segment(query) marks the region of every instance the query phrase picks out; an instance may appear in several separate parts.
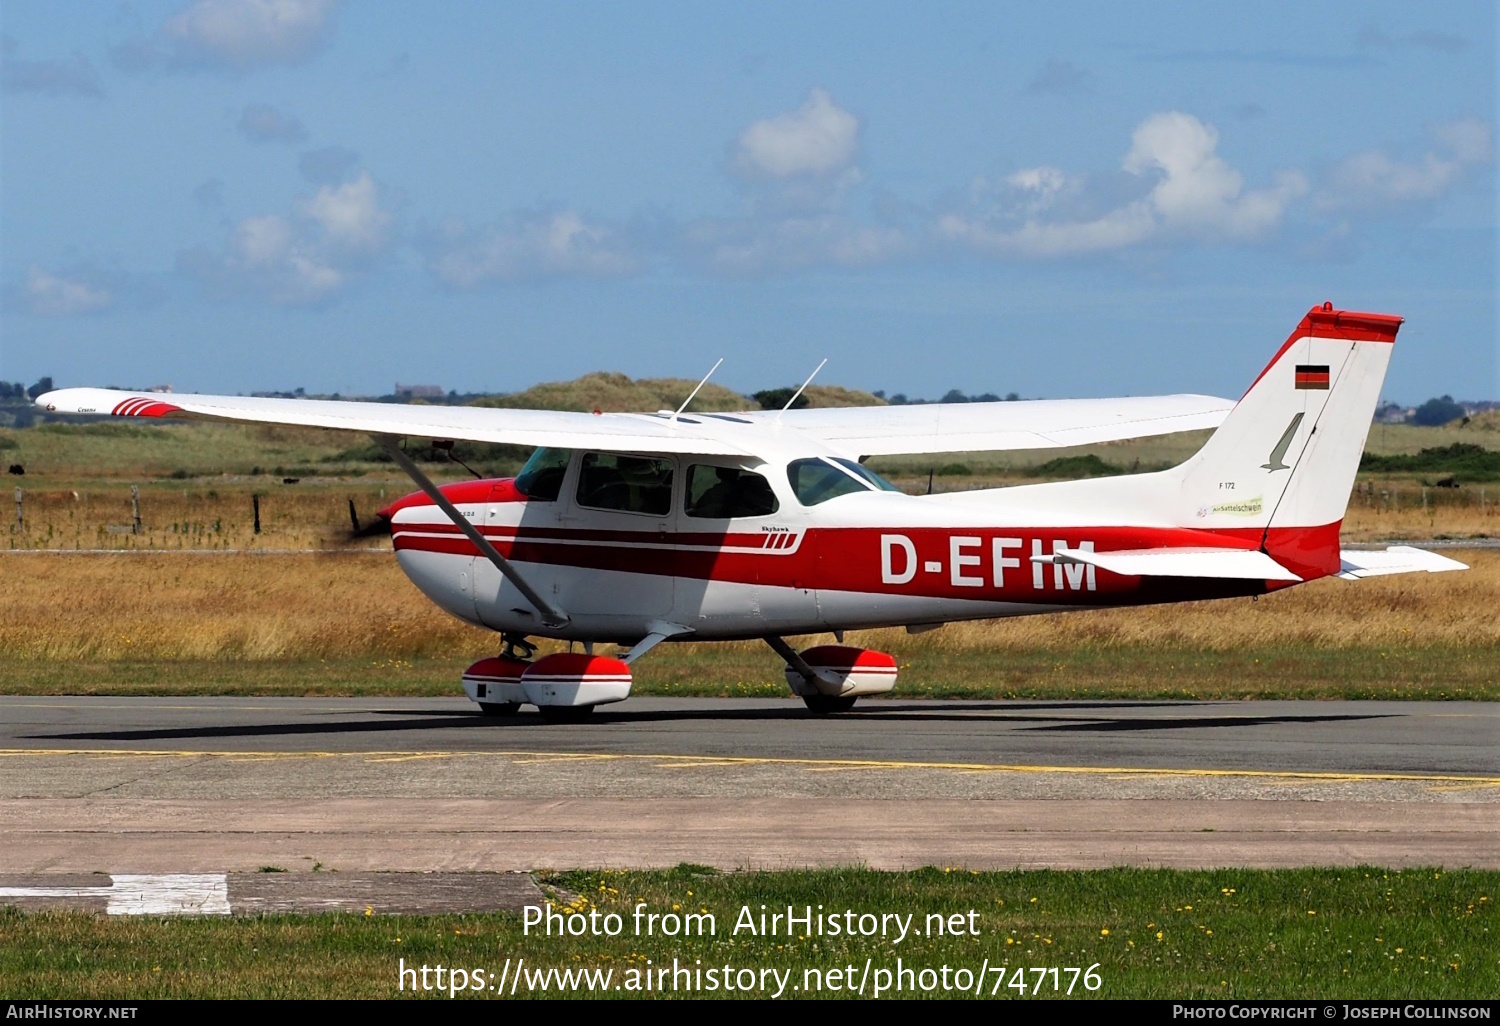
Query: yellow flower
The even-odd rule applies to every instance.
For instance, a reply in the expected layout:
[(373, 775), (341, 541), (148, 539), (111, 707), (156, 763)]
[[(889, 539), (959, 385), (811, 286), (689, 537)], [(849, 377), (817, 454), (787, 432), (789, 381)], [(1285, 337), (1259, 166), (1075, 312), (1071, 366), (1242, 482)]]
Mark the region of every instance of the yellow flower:
[(1106, 927), (1105, 929), (1101, 929), (1101, 936), (1108, 936), (1110, 932)]

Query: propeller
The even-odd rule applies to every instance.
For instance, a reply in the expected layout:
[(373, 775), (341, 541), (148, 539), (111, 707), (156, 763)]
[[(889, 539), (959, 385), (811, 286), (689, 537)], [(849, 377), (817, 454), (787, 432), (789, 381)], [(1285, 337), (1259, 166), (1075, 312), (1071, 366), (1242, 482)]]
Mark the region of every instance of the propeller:
[(350, 545), (373, 538), (389, 537), (391, 530), (391, 519), (384, 511), (378, 512), (362, 522), (355, 507), (354, 501), (351, 497), (348, 501), (349, 525), (346, 529), (336, 532), (327, 539), (329, 545), (334, 547)]

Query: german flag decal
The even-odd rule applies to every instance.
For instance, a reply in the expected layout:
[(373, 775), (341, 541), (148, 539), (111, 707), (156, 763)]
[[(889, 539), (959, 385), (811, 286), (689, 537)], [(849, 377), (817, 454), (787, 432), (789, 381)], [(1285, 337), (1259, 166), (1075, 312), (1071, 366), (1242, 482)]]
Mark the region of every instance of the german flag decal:
[(1316, 389), (1327, 390), (1330, 386), (1330, 369), (1328, 365), (1296, 365), (1295, 370), (1295, 388), (1299, 390), (1306, 389)]

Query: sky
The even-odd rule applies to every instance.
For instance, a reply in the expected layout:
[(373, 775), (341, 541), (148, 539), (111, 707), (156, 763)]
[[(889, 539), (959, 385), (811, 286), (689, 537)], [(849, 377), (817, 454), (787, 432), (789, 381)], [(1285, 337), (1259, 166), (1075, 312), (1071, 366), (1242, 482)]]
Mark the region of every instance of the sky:
[(0, 31), (0, 380), (229, 392), (268, 390), (383, 394), (399, 381), (466, 391), (512, 391), (597, 370), (696, 378), (724, 356), (716, 381), (746, 392), (800, 382), (826, 356), (822, 382), (933, 398), (953, 389), (1050, 397), (1196, 392), (1238, 396), (1309, 308), (1323, 302), (1406, 317), (1385, 388), (1389, 399), (1500, 399), (1496, 207), (1497, 10), (1491, 2), (1103, 3), (547, 3), (242, 0), (4, 1)]

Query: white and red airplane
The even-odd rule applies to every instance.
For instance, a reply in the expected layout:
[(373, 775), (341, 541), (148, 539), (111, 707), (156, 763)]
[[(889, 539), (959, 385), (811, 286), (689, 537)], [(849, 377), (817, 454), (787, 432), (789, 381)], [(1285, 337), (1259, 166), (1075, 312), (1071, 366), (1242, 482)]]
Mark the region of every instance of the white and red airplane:
[[(1309, 312), (1238, 403), (1195, 394), (1137, 398), (712, 413), (588, 413), (64, 389), (37, 398), (48, 411), (313, 426), (372, 434), (422, 489), (386, 508), (398, 561), (414, 584), (443, 609), (502, 635), (503, 652), (468, 669), (462, 686), (485, 713), (500, 715), (532, 702), (551, 719), (579, 719), (596, 705), (628, 697), (632, 663), (660, 642), (763, 638), (784, 658), (789, 686), (816, 712), (847, 711), (858, 696), (890, 691), (896, 680), (896, 661), (889, 654), (842, 645), (845, 630), (902, 626), (914, 633), (951, 622), (1094, 608), (1258, 595), (1318, 578), (1466, 569), (1462, 563), (1407, 546), (1377, 551), (1340, 550), (1340, 527), (1401, 318), (1323, 306)], [(1180, 466), (1161, 472), (927, 495), (905, 495), (861, 464), (871, 456), (1059, 447), (1215, 427), (1204, 448)], [(402, 436), (537, 446), (517, 478), (434, 485), (397, 444)], [(531, 636), (582, 642), (584, 650), (535, 659)], [(841, 643), (796, 651), (783, 638), (829, 632)], [(593, 654), (596, 642), (630, 647), (619, 659)]]

